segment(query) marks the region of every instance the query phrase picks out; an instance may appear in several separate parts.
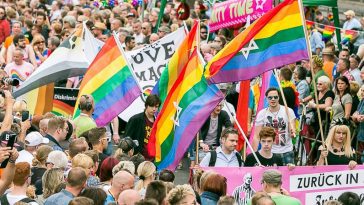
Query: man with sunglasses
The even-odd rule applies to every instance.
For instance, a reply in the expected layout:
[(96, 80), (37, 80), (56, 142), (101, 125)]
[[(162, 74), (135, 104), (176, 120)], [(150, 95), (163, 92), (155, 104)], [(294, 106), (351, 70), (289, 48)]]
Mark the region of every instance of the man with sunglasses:
[[(283, 160), (283, 164), (285, 165), (294, 163), (294, 159), (293, 146), (291, 137), (294, 136), (295, 130), (295, 114), (291, 108), (286, 108), (279, 104), (279, 90), (276, 88), (270, 88), (266, 91), (265, 95), (269, 104), (267, 108), (259, 111), (256, 118), (255, 129), (255, 134), (253, 144), (253, 149), (257, 150), (259, 142), (259, 134), (263, 126), (264, 127), (273, 127), (276, 133), (276, 137), (272, 149), (272, 153), (280, 156)], [(287, 114), (286, 109), (288, 112)]]

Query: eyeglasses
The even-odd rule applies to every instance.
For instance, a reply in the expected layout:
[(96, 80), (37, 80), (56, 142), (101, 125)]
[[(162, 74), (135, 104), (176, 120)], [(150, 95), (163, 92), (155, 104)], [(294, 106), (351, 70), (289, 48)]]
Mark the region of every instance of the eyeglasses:
[(276, 96), (268, 96), (267, 99), (270, 100), (274, 100), (272, 99), (276, 100), (280, 97)]
[(317, 85), (324, 85), (321, 83), (317, 83)]
[(44, 44), (46, 42), (44, 41), (40, 41), (38, 42), (34, 43), (36, 44)]

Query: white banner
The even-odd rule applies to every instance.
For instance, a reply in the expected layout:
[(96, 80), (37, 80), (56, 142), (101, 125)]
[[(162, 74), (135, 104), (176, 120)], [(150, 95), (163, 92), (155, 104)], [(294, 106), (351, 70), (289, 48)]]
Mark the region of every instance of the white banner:
[[(182, 27), (177, 30), (152, 44), (140, 49), (128, 52), (126, 52), (127, 57), (132, 67), (141, 87), (145, 93), (150, 93), (156, 83), (159, 79), (162, 72), (177, 48), (182, 42), (186, 35), (184, 27)], [(130, 117), (141, 112), (143, 112), (145, 107), (143, 99), (139, 97), (125, 110), (119, 115), (123, 120), (128, 121)]]

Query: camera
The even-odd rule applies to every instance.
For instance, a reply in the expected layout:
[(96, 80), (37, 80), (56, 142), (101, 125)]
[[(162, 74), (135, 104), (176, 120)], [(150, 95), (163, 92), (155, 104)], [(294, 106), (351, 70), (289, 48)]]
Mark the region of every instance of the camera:
[(18, 86), (19, 84), (19, 80), (17, 79), (4, 77), (1, 79), (1, 83), (5, 85), (7, 85)]

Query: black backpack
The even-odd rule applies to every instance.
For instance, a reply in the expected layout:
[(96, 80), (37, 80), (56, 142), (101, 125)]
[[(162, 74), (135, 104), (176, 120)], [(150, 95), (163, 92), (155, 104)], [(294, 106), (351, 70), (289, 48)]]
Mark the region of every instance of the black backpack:
[[(210, 159), (209, 163), (209, 167), (214, 167), (216, 163), (217, 156), (217, 152), (214, 150), (215, 151), (210, 151), (211, 156)], [(240, 168), (242, 165), (242, 159), (241, 155), (237, 152), (235, 153), (238, 160), (239, 166)]]
[[(7, 194), (5, 194), (1, 196), (0, 199), (0, 204), (3, 205), (10, 205), (10, 204), (7, 198)], [(36, 202), (35, 200), (28, 198), (23, 198), (23, 199), (19, 201), (21, 202), (28, 203), (32, 202)]]

